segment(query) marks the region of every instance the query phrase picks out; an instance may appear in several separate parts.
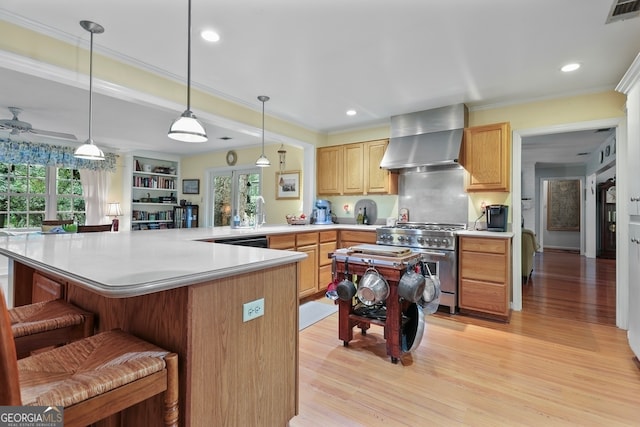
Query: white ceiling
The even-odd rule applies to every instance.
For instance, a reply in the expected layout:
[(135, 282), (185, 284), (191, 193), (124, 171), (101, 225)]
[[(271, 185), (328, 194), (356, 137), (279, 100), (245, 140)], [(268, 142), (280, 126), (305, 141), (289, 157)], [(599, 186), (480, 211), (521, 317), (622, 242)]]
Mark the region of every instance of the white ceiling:
[[(576, 0), (393, 0), (193, 0), (192, 81), (195, 87), (261, 112), (258, 94), (272, 97), (264, 107), (269, 114), (316, 131), (329, 133), (387, 123), (390, 116), (463, 102), (472, 109), (582, 93), (613, 89), (640, 50), (640, 18), (604, 24), (614, 1)], [(187, 1), (165, 0), (68, 0), (59, 3), (48, 0), (2, 0), (0, 18), (87, 49), (89, 34), (79, 26), (80, 19), (92, 20), (105, 26), (105, 32), (94, 37), (94, 51), (180, 81), (186, 82)], [(165, 134), (172, 120), (180, 114), (185, 106), (153, 106), (151, 101), (131, 103), (129, 94), (106, 92), (99, 83), (94, 98), (93, 137), (97, 144), (119, 151), (152, 150), (184, 155), (259, 143), (260, 129), (243, 127), (194, 109), (211, 136), (207, 143), (196, 145), (173, 142)], [(6, 106), (23, 107), (20, 118), (36, 128), (75, 134), (81, 141), (87, 138), (88, 117), (86, 84), (57, 83), (36, 70), (28, 73), (0, 65), (0, 118), (11, 118)], [(200, 39), (199, 30), (211, 27), (221, 34), (221, 41), (213, 45)], [(581, 62), (582, 68), (569, 75), (558, 70), (567, 62)], [(135, 131), (133, 117), (145, 125)], [(358, 110), (357, 116), (346, 116), (347, 109)], [(221, 135), (234, 138), (226, 142), (219, 139)]]

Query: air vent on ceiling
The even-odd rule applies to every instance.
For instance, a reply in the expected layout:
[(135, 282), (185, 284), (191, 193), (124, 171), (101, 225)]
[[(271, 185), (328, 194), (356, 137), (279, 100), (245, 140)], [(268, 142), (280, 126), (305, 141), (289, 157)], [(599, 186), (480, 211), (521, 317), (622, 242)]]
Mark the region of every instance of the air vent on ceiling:
[(608, 23), (634, 18), (640, 16), (640, 0), (614, 0), (614, 1), (606, 21)]
[(224, 136), (219, 138), (221, 140), (225, 140), (225, 141), (233, 139), (232, 138), (228, 136)]

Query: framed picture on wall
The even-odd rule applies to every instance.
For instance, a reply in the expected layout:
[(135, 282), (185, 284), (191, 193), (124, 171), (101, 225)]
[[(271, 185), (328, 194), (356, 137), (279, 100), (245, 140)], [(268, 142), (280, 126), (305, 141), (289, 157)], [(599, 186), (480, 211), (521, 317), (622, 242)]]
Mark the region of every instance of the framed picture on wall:
[(300, 199), (300, 171), (285, 171), (285, 172), (276, 172), (276, 199)]
[(199, 194), (199, 179), (183, 179), (182, 184), (182, 193), (185, 194)]

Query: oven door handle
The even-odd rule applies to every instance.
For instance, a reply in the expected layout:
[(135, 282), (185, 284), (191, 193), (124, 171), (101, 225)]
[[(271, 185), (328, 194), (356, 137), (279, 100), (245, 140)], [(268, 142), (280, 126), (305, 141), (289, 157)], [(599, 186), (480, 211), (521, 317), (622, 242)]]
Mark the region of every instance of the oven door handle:
[(444, 252), (425, 251), (420, 251), (419, 253), (423, 255), (428, 255), (435, 256), (444, 257), (448, 254)]

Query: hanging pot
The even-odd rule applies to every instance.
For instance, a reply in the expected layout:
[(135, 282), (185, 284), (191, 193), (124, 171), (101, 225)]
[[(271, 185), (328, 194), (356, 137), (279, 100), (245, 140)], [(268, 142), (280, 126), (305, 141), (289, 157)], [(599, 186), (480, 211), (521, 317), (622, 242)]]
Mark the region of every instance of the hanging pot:
[(333, 301), (337, 300), (339, 297), (337, 291), (337, 287), (339, 283), (338, 281), (336, 267), (336, 259), (337, 258), (333, 257), (332, 262), (332, 282), (328, 284), (327, 290), (325, 296), (329, 299)]
[(345, 259), (345, 265), (344, 278), (338, 285), (336, 289), (337, 294), (339, 299), (343, 301), (350, 301), (354, 297), (356, 293), (356, 289), (355, 284), (349, 279), (348, 260), (348, 256)]
[(439, 278), (433, 275), (426, 263), (422, 263), (420, 267), (426, 268), (425, 287), (419, 302), (425, 313), (426, 314), (432, 314), (436, 312), (439, 306), (440, 295), (441, 291)]
[(409, 352), (417, 349), (421, 342), (425, 327), (424, 314), (422, 307), (414, 302), (403, 313), (403, 321), (401, 342), (402, 350), (405, 352)]
[(406, 271), (401, 278), (398, 284), (398, 296), (410, 302), (415, 303), (421, 298), (425, 287), (425, 278), (422, 274), (415, 272), (415, 265), (408, 266)]
[(375, 268), (371, 267), (365, 271), (365, 273), (359, 281), (357, 292), (358, 299), (364, 304), (369, 306), (384, 302), (389, 294), (389, 286), (387, 282), (379, 273)]

